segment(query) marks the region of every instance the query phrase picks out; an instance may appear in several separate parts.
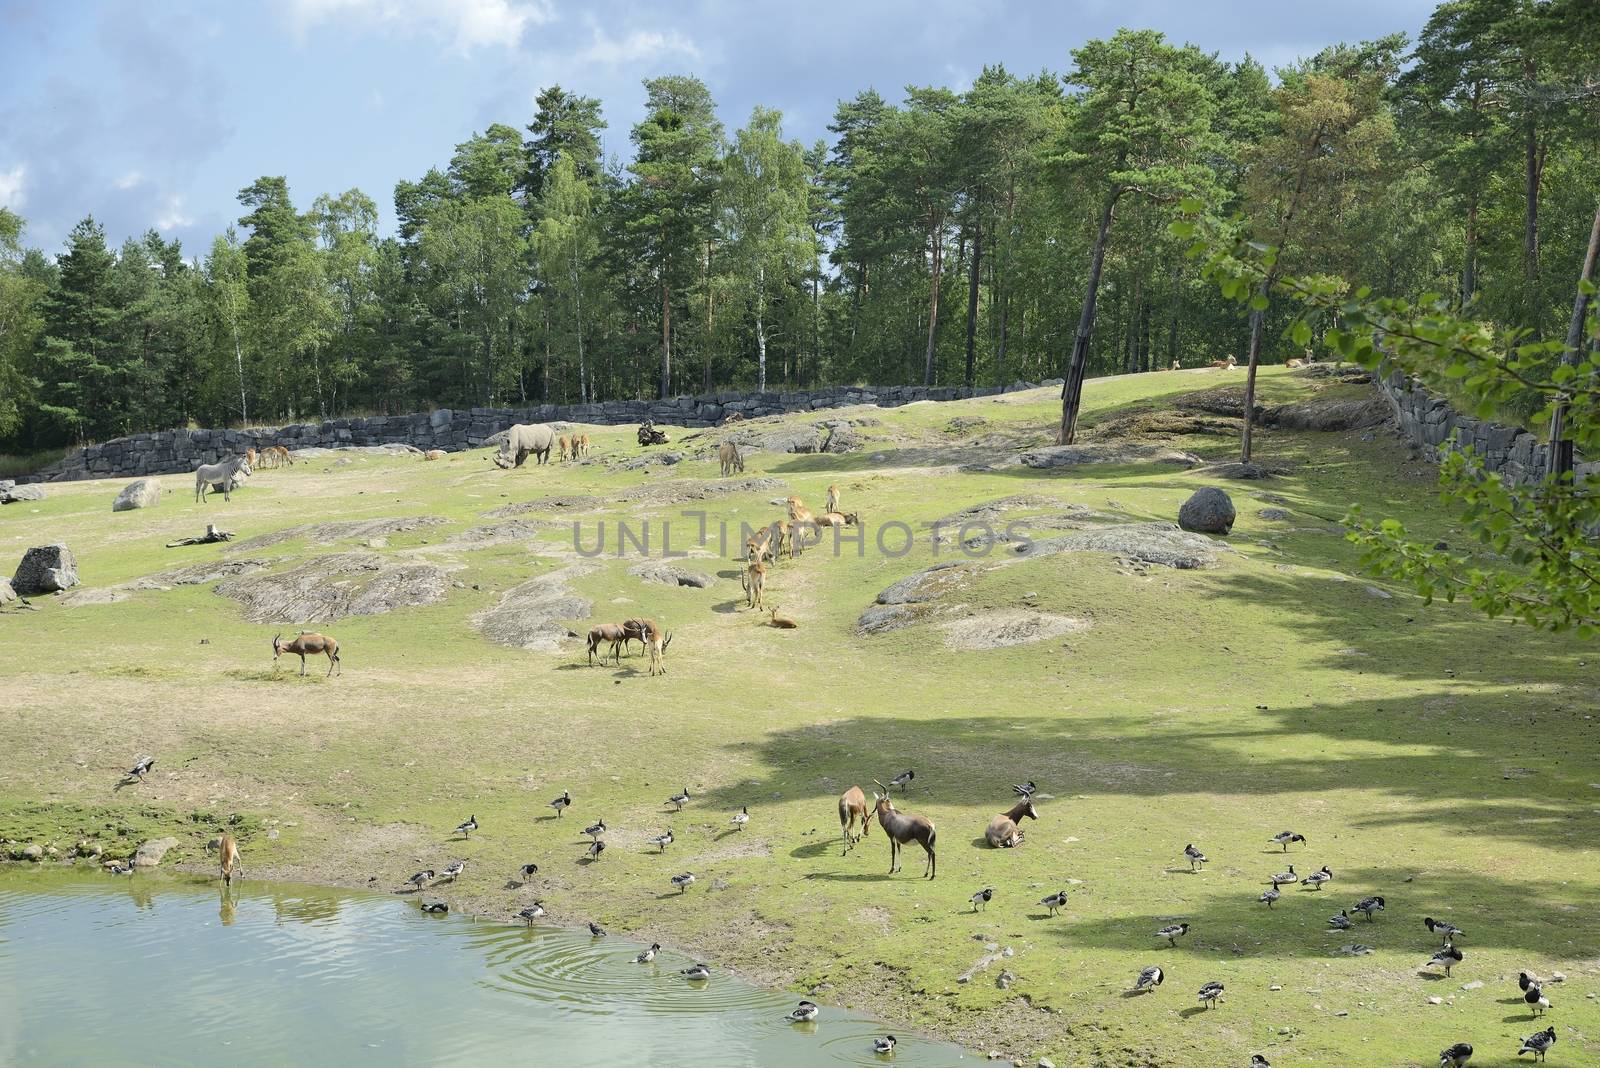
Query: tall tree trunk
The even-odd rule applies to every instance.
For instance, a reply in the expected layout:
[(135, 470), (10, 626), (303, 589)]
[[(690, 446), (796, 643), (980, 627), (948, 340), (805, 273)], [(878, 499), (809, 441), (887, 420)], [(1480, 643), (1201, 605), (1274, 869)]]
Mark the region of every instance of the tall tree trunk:
[(998, 305), (998, 336), (996, 348), (996, 372), (999, 383), (1003, 385), (1005, 381), (1005, 357), (1007, 352), (1010, 298), (1009, 275), (1012, 247), (1016, 239), (1014, 223), (1015, 191), (1015, 177), (1008, 184), (1005, 232), (1000, 251), (992, 301)]
[(703, 281), (706, 293), (703, 375), (703, 392), (710, 393), (712, 388), (712, 345), (714, 314), (713, 304), (714, 296), (709, 271), (712, 249), (712, 242), (707, 240), (703, 261)]
[[(1248, 348), (1247, 377), (1243, 408), (1243, 422), (1241, 452), (1242, 462), (1250, 462), (1252, 449), (1255, 384), (1265, 315), (1264, 311), (1252, 310), (1250, 314), (1250, 334)], [(1263, 293), (1270, 291), (1270, 277), (1261, 288)]]
[(580, 384), (580, 403), (591, 403), (591, 390), (588, 382), (584, 349), (581, 278), (576, 255), (576, 244), (574, 244), (572, 261), (570, 270), (574, 301), (574, 319), (576, 346), (579, 366)]
[(755, 323), (758, 347), (758, 391), (765, 392), (767, 377), (767, 352), (766, 335), (764, 327), (764, 265), (758, 267), (756, 293), (756, 308)]
[(236, 369), (238, 378), (241, 412), (241, 424), (248, 426), (248, 411), (246, 383), (239, 332), (236, 318), (232, 323), (232, 331), (236, 361)]
[(1538, 301), (1539, 257), (1538, 215), (1542, 165), (1536, 121), (1530, 116), (1527, 123), (1525, 143), (1525, 215), (1524, 238), (1524, 297), (1526, 325), (1532, 332), (1532, 338), (1537, 341), (1540, 337)]
[(664, 400), (670, 395), (671, 377), (671, 344), (670, 285), (663, 271), (662, 286), (662, 337), (659, 397)]
[(1171, 273), (1172, 292), (1168, 328), (1167, 351), (1167, 366), (1169, 367), (1178, 361), (1179, 322), (1180, 306), (1180, 267), (1174, 263)]
[(930, 230), (932, 253), (930, 291), (926, 345), (924, 363), (924, 386), (932, 386), (934, 379), (934, 365), (943, 250), (942, 245), (943, 217), (936, 219)]
[(969, 388), (975, 385), (976, 336), (979, 302), (980, 267), (982, 248), (981, 217), (974, 222), (971, 256), (969, 267), (969, 290), (967, 303), (965, 385)]
[(552, 403), (550, 389), (552, 351), (550, 342), (551, 334), (551, 322), (548, 297), (542, 302), (544, 329), (544, 354), (540, 395), (542, 403), (547, 404)]
[(1470, 201), (1466, 217), (1462, 282), (1462, 305), (1464, 306), (1472, 300), (1476, 292), (1477, 272), (1478, 231), (1477, 226), (1479, 205), (1478, 197), (1475, 192)]
[[(1598, 203), (1575, 297), (1573, 310), (1561, 363), (1575, 367), (1582, 357), (1584, 334), (1590, 297), (1588, 290), (1593, 279), (1597, 258), (1600, 254), (1600, 205)], [(1574, 444), (1566, 435), (1568, 404), (1563, 398), (1557, 402), (1553, 412), (1549, 437), (1549, 471), (1552, 476), (1560, 477), (1570, 475), (1574, 468)]]
[(1058, 439), (1060, 444), (1071, 444), (1074, 440), (1095, 315), (1097, 295), (1116, 204), (1121, 191), (1112, 191), (1102, 207), (1095, 243), (1092, 251), (1087, 289), (1075, 337), (1072, 356), (1062, 393), (1063, 404)]
[(810, 380), (813, 384), (820, 381), (820, 283), (821, 273), (820, 266), (813, 276), (812, 287), (813, 307), (812, 324), (813, 328), (812, 361)]

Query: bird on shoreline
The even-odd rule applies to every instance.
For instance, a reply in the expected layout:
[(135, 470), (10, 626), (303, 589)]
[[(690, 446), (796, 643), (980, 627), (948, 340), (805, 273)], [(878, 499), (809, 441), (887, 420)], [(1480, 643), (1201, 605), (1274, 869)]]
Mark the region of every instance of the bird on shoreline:
[(459, 860), (447, 866), (440, 874), (439, 878), (453, 881), (463, 873), (466, 865), (465, 860)]
[(443, 900), (431, 899), (420, 902), (420, 908), (422, 912), (432, 914), (443, 914), (447, 913), (449, 908), (447, 903)]
[(1340, 913), (1331, 917), (1328, 922), (1331, 928), (1339, 930), (1347, 930), (1353, 928), (1353, 921), (1350, 919), (1346, 910), (1341, 909)]
[(1557, 1042), (1557, 1037), (1554, 1027), (1524, 1038), (1516, 1055), (1520, 1057), (1523, 1053), (1533, 1053), (1536, 1060), (1543, 1061), (1548, 1051)]
[(104, 869), (107, 873), (115, 875), (132, 875), (134, 868), (130, 862), (124, 861), (111, 861), (106, 864)]
[(1474, 1053), (1471, 1043), (1459, 1042), (1439, 1052), (1440, 1068), (1465, 1068)]
[(1323, 884), (1333, 879), (1333, 873), (1325, 864), (1321, 869), (1301, 879), (1301, 884), (1309, 886), (1318, 891)]
[(1152, 991), (1164, 982), (1164, 970), (1158, 966), (1149, 966), (1142, 969), (1137, 978), (1134, 988), (1134, 992), (1147, 992)]
[(1385, 910), (1385, 899), (1381, 896), (1371, 896), (1364, 898), (1352, 907), (1350, 911), (1363, 913), (1370, 922), (1374, 920), (1373, 912)]
[(1425, 917), (1424, 924), (1432, 933), (1440, 935), (1442, 943), (1449, 943), (1464, 935), (1464, 931), (1450, 923), (1436, 920), (1431, 917)]
[(569, 791), (564, 790), (560, 796), (549, 802), (548, 807), (555, 809), (558, 817), (562, 815), (563, 810), (571, 805), (572, 802)]
[(747, 806), (743, 806), (740, 812), (733, 815), (731, 821), (741, 832), (750, 819)]
[(1039, 904), (1046, 907), (1050, 916), (1056, 915), (1061, 908), (1065, 907), (1069, 896), (1068, 890), (1064, 888), (1055, 893), (1040, 900)]
[(709, 980), (711, 974), (708, 966), (702, 963), (697, 963), (679, 972), (690, 982), (697, 982)]
[(1167, 939), (1170, 945), (1175, 947), (1177, 938), (1186, 935), (1191, 928), (1187, 921), (1162, 927), (1156, 932), (1157, 936)]
[(1026, 798), (1030, 798), (1036, 792), (1037, 786), (1032, 779), (1020, 784), (1013, 784), (1012, 788), (1015, 796)]
[(1456, 965), (1460, 964), (1464, 958), (1462, 952), (1452, 945), (1447, 943), (1422, 967), (1439, 967), (1443, 968), (1447, 977), (1451, 976), (1451, 969)]
[(544, 916), (545, 912), (541, 901), (536, 900), (529, 906), (521, 910), (517, 915), (518, 918), (523, 920), (526, 924), (531, 925), (535, 920)]
[(666, 803), (674, 805), (676, 811), (681, 811), (684, 806), (691, 797), (691, 795), (686, 786), (682, 788), (681, 792), (666, 799)]
[(581, 832), (593, 839), (597, 839), (603, 836), (606, 832), (607, 828), (603, 819), (587, 827)]
[(972, 895), (970, 899), (973, 906), (973, 911), (978, 911), (981, 905), (985, 905), (991, 900), (994, 893), (994, 888), (987, 886)]
[(792, 1023), (803, 1023), (814, 1022), (820, 1013), (817, 1005), (807, 1000), (801, 1000), (795, 1009), (787, 1015), (786, 1020)]
[(873, 1040), (873, 1052), (878, 1055), (882, 1056), (891, 1055), (897, 1043), (896, 1037), (892, 1035), (889, 1035)]
[(679, 889), (680, 894), (686, 891), (695, 881), (695, 875), (691, 872), (685, 872), (671, 877), (670, 882)]
[(435, 877), (435, 872), (431, 869), (427, 869), (413, 874), (406, 882), (415, 890), (420, 890), (430, 881)]
[(1292, 863), (1288, 868), (1286, 872), (1274, 874), (1270, 879), (1273, 889), (1278, 889), (1281, 885), (1299, 883), (1300, 877), (1296, 872)]
[(476, 819), (475, 815), (471, 815), (468, 820), (461, 823), (456, 827), (455, 832), (465, 838), (469, 838), (471, 832), (478, 829), (479, 825)]
[(1266, 890), (1261, 893), (1258, 900), (1267, 904), (1271, 909), (1274, 903), (1281, 897), (1280, 891), (1274, 887)]
[(659, 851), (664, 852), (667, 846), (671, 844), (675, 839), (672, 831), (669, 829), (661, 834), (653, 837), (648, 840), (649, 844), (658, 845)]
[(519, 868), (519, 874), (523, 882), (528, 881), (532, 876), (538, 873), (539, 869), (537, 864), (531, 862), (523, 865)]
[(1291, 843), (1306, 843), (1307, 841), (1303, 835), (1285, 830), (1271, 837), (1270, 841), (1281, 846), (1285, 853)]
[(1193, 871), (1204, 866), (1208, 858), (1191, 843), (1186, 846), (1183, 851), (1190, 864), (1190, 870)]
[(589, 921), (588, 928), (592, 937), (597, 938), (605, 937), (607, 933), (605, 929), (596, 923)]
[(1197, 1000), (1206, 1005), (1208, 1009), (1214, 1006), (1225, 988), (1222, 982), (1212, 981), (1203, 985), (1197, 993)]
[(649, 948), (639, 953), (634, 959), (633, 963), (640, 964), (653, 963), (661, 947), (659, 943), (653, 943)]

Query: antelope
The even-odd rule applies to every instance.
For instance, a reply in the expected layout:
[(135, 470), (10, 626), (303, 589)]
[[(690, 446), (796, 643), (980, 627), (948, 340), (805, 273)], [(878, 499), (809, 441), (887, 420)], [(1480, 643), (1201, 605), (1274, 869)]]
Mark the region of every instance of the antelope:
[(1291, 358), (1286, 361), (1286, 366), (1291, 369), (1305, 366), (1305, 361), (1300, 358)]
[(766, 565), (758, 559), (750, 562), (747, 566), (743, 575), (744, 587), (747, 597), (747, 607), (753, 610), (759, 610), (762, 606), (762, 597), (767, 569)]
[(558, 450), (559, 454), (558, 458), (560, 462), (566, 462), (571, 458), (571, 445), (567, 436), (563, 435), (558, 438)]
[(663, 631), (653, 620), (640, 620), (644, 625), (644, 639), (650, 654), (650, 667), (649, 672), (652, 676), (666, 673), (664, 661), (665, 651), (671, 640), (672, 634)]
[(1174, 371), (1180, 370), (1181, 366), (1178, 360), (1175, 359), (1170, 362), (1169, 370)]
[(654, 625), (648, 620), (639, 618), (630, 618), (621, 625), (624, 632), (623, 643), (623, 652), (628, 651), (629, 643), (635, 640), (639, 641), (642, 647), (648, 647), (647, 631), (649, 627)]
[[(622, 646), (627, 636), (624, 626), (613, 624), (601, 624), (590, 628), (587, 637), (587, 649), (590, 666), (594, 664), (594, 654), (602, 643), (609, 643), (615, 660), (619, 665)], [(603, 665), (604, 653), (601, 658)]]
[(798, 629), (798, 623), (794, 620), (788, 617), (779, 616), (777, 613), (777, 605), (770, 610), (770, 616), (769, 625), (778, 629)]
[(258, 460), (258, 455), (257, 450), (253, 447), (248, 447), (245, 451), (245, 457), (248, 465), (254, 468)]
[(801, 499), (796, 496), (790, 496), (786, 500), (790, 520), (794, 523), (813, 523), (813, 515), (809, 509), (805, 507)]
[(231, 880), (236, 872), (242, 878), (242, 867), (240, 863), (240, 855), (237, 843), (233, 836), (224, 833), (221, 837), (219, 845), (220, 873), (226, 885), (231, 885)]
[[(852, 786), (841, 795), (838, 801), (838, 813), (845, 844), (845, 856), (868, 832), (874, 813), (868, 808), (865, 795), (859, 786)], [(859, 835), (852, 836), (851, 832), (858, 818), (861, 826)]]
[(718, 448), (718, 455), (722, 477), (728, 477), (732, 472), (744, 473), (744, 462), (743, 457), (736, 443), (730, 442), (725, 442)]
[(575, 447), (576, 456), (581, 457), (587, 457), (589, 453), (590, 441), (588, 434), (584, 433), (575, 439)]
[(1210, 367), (1214, 369), (1221, 369), (1225, 370), (1234, 369), (1237, 365), (1237, 360), (1235, 356), (1230, 355), (1224, 360), (1211, 361)]
[(746, 561), (758, 561), (765, 557), (771, 556), (775, 560), (776, 558), (772, 551), (771, 545), (774, 532), (774, 527), (765, 527), (747, 539), (746, 544)]
[(1037, 814), (1034, 804), (1030, 798), (1022, 798), (1008, 811), (996, 815), (990, 822), (985, 832), (985, 839), (991, 848), (1013, 848), (1023, 841), (1023, 832), (1017, 825), (1023, 817), (1036, 820)]
[(274, 666), (280, 656), (286, 653), (299, 655), (301, 662), (300, 676), (306, 675), (306, 655), (326, 654), (329, 660), (328, 675), (333, 675), (336, 666), (342, 676), (342, 664), (339, 652), (339, 643), (332, 637), (316, 633), (303, 632), (291, 641), (286, 643), (281, 640), (281, 635), (275, 635), (273, 640)]
[(739, 411), (734, 411), (727, 414), (722, 421), (723, 425), (744, 421), (745, 417), (743, 413)]
[(857, 517), (855, 513), (843, 514), (833, 510), (815, 517), (815, 525), (820, 528), (825, 527), (843, 527), (855, 524)]
[(881, 782), (874, 780), (879, 792), (875, 792), (875, 813), (879, 823), (891, 844), (891, 866), (889, 874), (894, 874), (900, 870), (900, 848), (905, 842), (915, 841), (924, 848), (927, 855), (926, 878), (933, 879), (936, 874), (936, 830), (934, 824), (925, 818), (898, 811), (893, 807), (888, 790)]
[(830, 484), (826, 493), (826, 501), (825, 512), (832, 513), (839, 511), (840, 494), (837, 486)]
[(432, 449), (425, 452), (423, 456), (423, 461), (436, 461), (442, 459), (445, 455), (444, 451), (440, 449)]

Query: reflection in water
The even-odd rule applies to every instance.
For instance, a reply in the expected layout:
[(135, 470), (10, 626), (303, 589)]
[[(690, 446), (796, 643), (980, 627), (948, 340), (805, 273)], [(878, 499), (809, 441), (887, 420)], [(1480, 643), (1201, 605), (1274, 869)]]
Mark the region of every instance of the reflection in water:
[[(452, 916), (435, 919), (389, 897), (250, 882), (219, 889), (214, 913), (206, 884), (181, 883), (146, 873), (116, 880), (32, 868), (0, 873), (0, 1064), (47, 1066), (339, 1064), (340, 1068), (382, 1064), (698, 1065), (869, 1065), (886, 1063), (872, 1054), (871, 1039), (885, 1030), (881, 1024), (825, 1007), (818, 1023), (794, 1025), (784, 1019), (795, 998), (747, 986), (714, 969), (710, 982), (688, 983), (678, 971), (691, 962), (665, 952), (649, 965), (632, 963), (640, 946), (615, 938), (597, 941), (565, 930), (507, 925)], [(892, 1062), (902, 1068), (946, 1068), (965, 1059), (959, 1050), (902, 1037)]]

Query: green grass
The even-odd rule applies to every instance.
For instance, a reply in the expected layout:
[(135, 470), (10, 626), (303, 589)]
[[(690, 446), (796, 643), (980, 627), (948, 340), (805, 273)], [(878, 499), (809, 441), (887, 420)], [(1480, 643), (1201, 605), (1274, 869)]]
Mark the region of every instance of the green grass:
[[(1216, 569), (1135, 571), (1099, 554), (1063, 554), (986, 572), (955, 599), (971, 612), (1030, 607), (1093, 622), (1065, 638), (977, 653), (948, 649), (936, 624), (859, 638), (853, 623), (882, 587), (936, 560), (925, 533), (906, 557), (814, 551), (774, 569), (767, 593), (802, 629), (775, 632), (742, 608), (734, 563), (705, 557), (684, 565), (721, 576), (709, 591), (646, 585), (609, 557), (574, 584), (601, 620), (651, 614), (674, 631), (666, 678), (647, 678), (643, 657), (589, 669), (578, 647), (553, 656), (488, 643), (470, 623), (513, 585), (571, 561), (568, 513), (521, 516), (552, 524), (538, 539), (479, 548), (448, 541), (498, 507), (561, 492), (612, 501), (583, 522), (675, 518), (687, 507), (736, 523), (772, 518), (774, 490), (667, 506), (618, 498), (628, 488), (716, 478), (714, 458), (632, 472), (605, 465), (494, 470), (481, 450), (438, 463), (363, 458), (262, 473), (229, 504), (195, 505), (181, 475), (156, 510), (111, 514), (117, 482), (53, 485), (48, 500), (0, 512), (0, 556), (61, 538), (75, 549), (86, 588), (107, 587), (230, 550), (160, 547), (213, 521), (246, 537), (325, 520), (435, 514), (447, 523), (393, 536), (377, 552), (459, 566), (441, 603), (325, 625), (345, 650), (342, 678), (270, 667), (271, 626), (251, 624), (207, 586), (136, 592), (115, 604), (0, 614), (0, 837), (67, 846), (96, 828), (178, 833), (199, 866), (211, 817), (245, 814), (250, 874), (390, 887), (418, 868), (465, 857), (470, 868), (448, 895), (457, 907), (507, 917), (538, 892), (554, 915), (695, 949), (760, 981), (809, 991), (1006, 1054), (1109, 1066), (1243, 1063), (1258, 1049), (1274, 1063), (1433, 1064), (1444, 1045), (1471, 1040), (1484, 1064), (1509, 1063), (1519, 1037), (1538, 1029), (1511, 999), (1517, 970), (1566, 971), (1568, 983), (1550, 988), (1559, 1060), (1578, 1064), (1597, 1049), (1600, 879), (1592, 859), (1600, 818), (1593, 647), (1482, 618), (1362, 577), (1336, 522), (1350, 503), (1400, 518), (1422, 538), (1461, 539), (1435, 501), (1433, 475), (1381, 434), (1264, 432), (1258, 451), (1290, 472), (1266, 483), (1222, 482), (1168, 465), (962, 471), (945, 465), (950, 451), (975, 436), (1000, 454), (1048, 440), (1059, 402), (1047, 391), (873, 412), (863, 451), (839, 457), (751, 454), (748, 474), (773, 476), (814, 505), (833, 482), (871, 524), (928, 522), (968, 505), (1025, 492), (1126, 520), (1167, 519), (1198, 484), (1224, 485), (1240, 515)], [(914, 848), (893, 880), (881, 832), (841, 857), (834, 803), (841, 790), (909, 768), (918, 774), (901, 805), (938, 823), (940, 877), (926, 883)], [(1093, 382), (1086, 391), (1088, 421), (1243, 377), (1165, 372)], [(1049, 794), (1019, 850), (978, 849), (984, 825), (1027, 777)], [(1465, 927), (1467, 961), (1450, 981), (1416, 974), (1434, 947), (1423, 914)], [(1290, 890), (1270, 913), (1255, 901), (1267, 877), (1288, 862), (1338, 873), (1323, 892)], [(1325, 934), (1325, 918), (1370, 892), (1386, 896), (1389, 910), (1351, 934)], [(298, 539), (253, 552), (285, 568), (342, 548)], [(615, 829), (603, 860), (584, 865), (578, 829), (599, 816)], [(1267, 368), (1263, 404), (1304, 398), (1311, 382)], [(627, 428), (590, 428), (599, 456), (637, 456)], [(1145, 963), (1165, 966), (1167, 985), (1144, 999), (1121, 995)], [(114, 792), (117, 775), (143, 751), (159, 760), (147, 783)], [(1228, 984), (1219, 1009), (1190, 1015), (1195, 989), (1212, 978)], [(1066, 880), (1074, 899), (1058, 919), (1031, 905)], [(958, 984), (991, 941), (1016, 954)], [(506, 890), (513, 869), (531, 859), (542, 866), (537, 888)], [(1200, 436), (1175, 443), (1221, 460), (1236, 443)], [(1257, 492), (1282, 497), (1294, 521), (1262, 520)], [(1188, 875), (1180, 850), (1191, 840), (1213, 858), (1204, 874)], [(1310, 837), (1286, 859), (1266, 839), (1286, 827)], [(1181, 917), (1194, 932), (1172, 950), (1153, 931)], [(966, 898), (985, 883), (999, 890), (986, 912), (973, 915)], [(669, 826), (679, 840), (663, 858), (642, 843)], [(559, 821), (543, 805), (565, 787), (577, 804)], [(680, 816), (660, 802), (686, 784), (696, 797)], [(483, 827), (467, 844), (447, 832), (470, 813)], [(666, 879), (686, 869), (700, 880), (680, 898)], [(989, 425), (949, 435), (954, 416), (982, 416)], [(753, 821), (740, 833), (727, 820), (744, 804)]]

